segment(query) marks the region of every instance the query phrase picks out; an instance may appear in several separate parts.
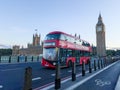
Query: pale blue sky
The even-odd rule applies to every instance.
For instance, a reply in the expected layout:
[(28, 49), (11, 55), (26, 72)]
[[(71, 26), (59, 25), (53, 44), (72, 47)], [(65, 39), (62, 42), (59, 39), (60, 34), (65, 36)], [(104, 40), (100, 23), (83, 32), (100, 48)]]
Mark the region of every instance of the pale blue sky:
[(32, 43), (32, 36), (35, 32), (35, 28), (39, 30), (37, 32), (41, 34), (41, 36), (42, 40), (43, 40), (46, 34), (52, 31), (58, 30), (61, 31), (71, 34), (75, 34), (76, 33), (81, 35), (81, 38), (87, 41), (96, 45), (96, 37), (95, 26), (98, 20), (99, 13), (100, 11), (106, 28), (106, 43), (107, 47), (120, 47), (120, 0), (0, 0), (0, 44), (9, 45), (18, 45), (26, 47), (28, 43)]

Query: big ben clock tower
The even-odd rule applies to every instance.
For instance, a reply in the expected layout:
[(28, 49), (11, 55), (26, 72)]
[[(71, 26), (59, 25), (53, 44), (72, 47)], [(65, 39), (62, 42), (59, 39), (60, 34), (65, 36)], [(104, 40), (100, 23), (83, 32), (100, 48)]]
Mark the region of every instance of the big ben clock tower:
[(102, 56), (106, 56), (106, 50), (105, 37), (105, 26), (102, 20), (101, 14), (99, 14), (98, 21), (96, 25), (96, 37), (97, 51), (97, 55), (101, 57)]

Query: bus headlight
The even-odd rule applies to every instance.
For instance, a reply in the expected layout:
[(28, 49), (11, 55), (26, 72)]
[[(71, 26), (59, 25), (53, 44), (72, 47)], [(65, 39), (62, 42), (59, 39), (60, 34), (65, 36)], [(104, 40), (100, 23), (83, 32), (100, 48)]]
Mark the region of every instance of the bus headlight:
[(53, 65), (56, 65), (55, 61), (54, 63), (53, 61)]

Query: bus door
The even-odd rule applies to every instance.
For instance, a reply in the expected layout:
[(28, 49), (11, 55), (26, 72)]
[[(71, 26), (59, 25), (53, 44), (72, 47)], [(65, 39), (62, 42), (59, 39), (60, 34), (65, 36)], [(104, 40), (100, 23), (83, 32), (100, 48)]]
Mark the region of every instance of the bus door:
[(60, 60), (61, 66), (65, 66), (66, 65), (67, 55), (67, 49), (61, 48), (60, 48)]

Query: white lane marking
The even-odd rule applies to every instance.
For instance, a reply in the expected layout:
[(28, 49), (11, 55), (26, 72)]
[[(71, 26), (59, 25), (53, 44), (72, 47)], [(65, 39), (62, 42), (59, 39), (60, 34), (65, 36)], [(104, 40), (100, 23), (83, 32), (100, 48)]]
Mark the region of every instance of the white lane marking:
[(68, 72), (72, 72), (72, 70), (68, 70)]
[(109, 81), (104, 81), (100, 79), (96, 79), (95, 81), (96, 85), (101, 86), (101, 87), (106, 85), (110, 85), (112, 83)]
[[(55, 76), (57, 74), (54, 73), (52, 74), (51, 75), (51, 76)], [(60, 74), (62, 74), (61, 72)]]
[(114, 63), (106, 67), (99, 71), (88, 77), (77, 83), (73, 85), (68, 88), (64, 89), (67, 90), (73, 90), (79, 86), (84, 83), (98, 74), (107, 69), (113, 65), (117, 63), (117, 62)]
[(51, 76), (55, 76), (55, 73), (54, 73), (52, 74), (51, 75)]
[(119, 78), (115, 87), (115, 90), (120, 90), (120, 75)]
[[(34, 89), (35, 90), (39, 90), (39, 89), (40, 88), (40, 90), (44, 90), (48, 90), (54, 87), (54, 84), (51, 85), (41, 89), (40, 86), (39, 88)], [(62, 83), (62, 84), (72, 79), (70, 78), (72, 77), (70, 77), (66, 79), (60, 82)], [(106, 68), (107, 69), (108, 68), (117, 63), (118, 62), (114, 62), (114, 63), (106, 67), (104, 68), (103, 72), (105, 69)], [(81, 73), (79, 74), (77, 74), (76, 77), (78, 77), (82, 75)], [(88, 73), (90, 71), (85, 72)], [(94, 70), (93, 68), (92, 70)], [(67, 90), (67, 89), (66, 88), (66, 90)], [(69, 89), (68, 88), (68, 90), (69, 90)], [(71, 89), (70, 88), (70, 90), (71, 90)], [(72, 88), (72, 90), (73, 90), (73, 89)]]
[(3, 88), (2, 84), (1, 86), (0, 84), (0, 88)]
[(17, 68), (13, 69), (5, 69), (0, 71), (10, 71), (15, 70), (22, 69), (24, 68)]
[(49, 90), (49, 89), (54, 87), (56, 85), (53, 84), (45, 88), (41, 89), (38, 90)]
[(40, 77), (36, 77), (38, 78), (33, 78), (32, 81), (38, 80), (42, 78)]
[[(49, 89), (54, 87), (54, 84), (51, 85), (46, 87), (39, 90), (44, 90), (49, 90)], [(71, 76), (65, 78), (68, 78), (60, 82), (62, 83), (62, 84), (70, 80), (71, 80)], [(82, 75), (81, 73), (79, 74), (77, 74), (76, 77), (78, 77)], [(40, 89), (39, 88), (37, 88), (35, 89), (33, 90), (38, 90)], [(89, 73), (89, 71), (86, 71), (86, 73)]]

